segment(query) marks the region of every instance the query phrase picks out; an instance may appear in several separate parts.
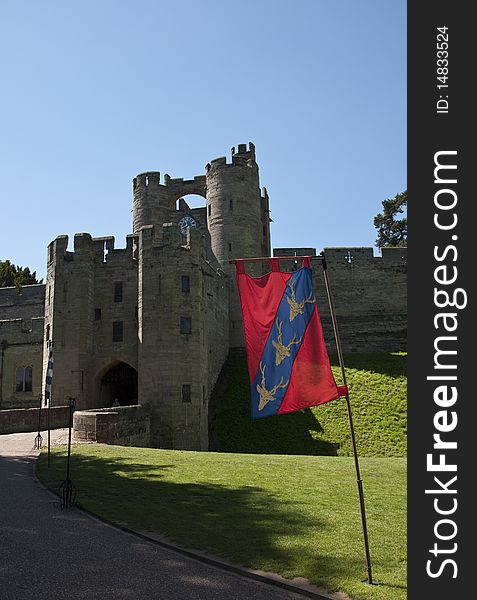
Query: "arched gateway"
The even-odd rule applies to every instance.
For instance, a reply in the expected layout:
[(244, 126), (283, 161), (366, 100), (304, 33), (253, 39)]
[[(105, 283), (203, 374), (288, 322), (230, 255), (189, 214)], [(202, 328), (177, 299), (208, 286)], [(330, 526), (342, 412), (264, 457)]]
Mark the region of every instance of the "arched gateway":
[(120, 405), (124, 406), (138, 404), (138, 374), (136, 370), (125, 362), (120, 362), (111, 367), (103, 376), (100, 381), (100, 402), (102, 407)]

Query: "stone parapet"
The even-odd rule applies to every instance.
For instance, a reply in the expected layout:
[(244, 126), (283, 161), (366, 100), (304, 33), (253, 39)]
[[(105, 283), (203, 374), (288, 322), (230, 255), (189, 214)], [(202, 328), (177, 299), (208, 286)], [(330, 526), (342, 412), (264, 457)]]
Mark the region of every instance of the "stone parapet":
[[(39, 408), (28, 408), (24, 409), (14, 409), (0, 410), (0, 434), (5, 434), (25, 432), (33, 432), (38, 431), (39, 421)], [(68, 427), (69, 417), (69, 406), (58, 406), (51, 408), (49, 417), (50, 429), (55, 429)], [(41, 415), (40, 430), (44, 432), (47, 428), (47, 409), (41, 409)]]
[(150, 418), (149, 411), (141, 405), (132, 406), (121, 406), (96, 410), (76, 411), (73, 417), (73, 439), (77, 441), (104, 443), (113, 445), (136, 446), (150, 446)]

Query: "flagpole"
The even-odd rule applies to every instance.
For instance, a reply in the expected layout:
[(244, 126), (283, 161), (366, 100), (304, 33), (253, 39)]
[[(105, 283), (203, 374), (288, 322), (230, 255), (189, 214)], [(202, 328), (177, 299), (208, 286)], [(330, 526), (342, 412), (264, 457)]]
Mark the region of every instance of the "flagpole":
[(347, 384), (343, 355), (334, 306), (330, 285), (327, 272), (327, 264), (323, 251), (321, 254), (324, 279), (328, 300), (337, 350), (343, 385), (346, 386), (347, 391), (345, 396), (346, 400), (353, 452), (357, 481), (359, 496), (362, 525), (367, 565), (368, 579), (368, 584), (373, 585), (371, 562), (369, 547), (365, 507), (364, 494), (361, 476), (354, 429), (350, 399)]
[[(351, 406), (347, 383), (342, 349), (334, 307), (330, 284), (328, 279), (326, 258), (323, 251), (319, 256), (283, 256), (275, 257), (280, 261), (291, 260), (296, 261), (305, 259), (321, 261), (329, 306), (338, 356), (342, 377), (342, 381), (347, 391), (345, 396), (347, 406), (348, 416), (357, 481), (360, 505), (362, 525), (368, 576), (367, 583), (371, 585), (377, 585), (373, 582), (366, 517), (363, 486), (360, 471)], [(269, 261), (270, 257), (257, 257), (255, 258), (248, 258), (229, 260), (230, 265), (239, 262), (262, 262)]]

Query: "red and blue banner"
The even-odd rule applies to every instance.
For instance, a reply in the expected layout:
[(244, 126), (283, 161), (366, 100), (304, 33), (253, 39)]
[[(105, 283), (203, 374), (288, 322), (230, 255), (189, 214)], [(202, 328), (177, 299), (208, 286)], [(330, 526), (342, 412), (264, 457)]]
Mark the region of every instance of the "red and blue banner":
[(280, 272), (279, 259), (271, 258), (270, 262), (271, 272), (255, 279), (245, 272), (246, 259), (236, 261), (237, 281), (242, 311), (251, 388), (252, 418), (256, 419), (277, 414), (283, 414), (322, 404), (346, 395), (346, 388), (337, 386), (332, 373), (324, 340), (313, 287), (310, 260), (305, 258), (303, 267), (292, 273)]

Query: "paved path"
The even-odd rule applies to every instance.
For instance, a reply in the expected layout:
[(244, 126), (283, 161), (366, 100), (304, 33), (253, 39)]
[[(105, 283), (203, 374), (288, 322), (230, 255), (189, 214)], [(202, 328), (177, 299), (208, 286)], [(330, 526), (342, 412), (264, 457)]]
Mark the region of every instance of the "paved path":
[[(60, 510), (54, 496), (40, 485), (33, 475), (33, 466), (37, 453), (33, 448), (35, 433), (0, 436), (0, 600), (130, 600), (303, 600), (303, 596), (234, 574), (183, 556), (101, 522), (76, 509)], [(64, 439), (64, 431), (52, 432), (52, 440)]]

